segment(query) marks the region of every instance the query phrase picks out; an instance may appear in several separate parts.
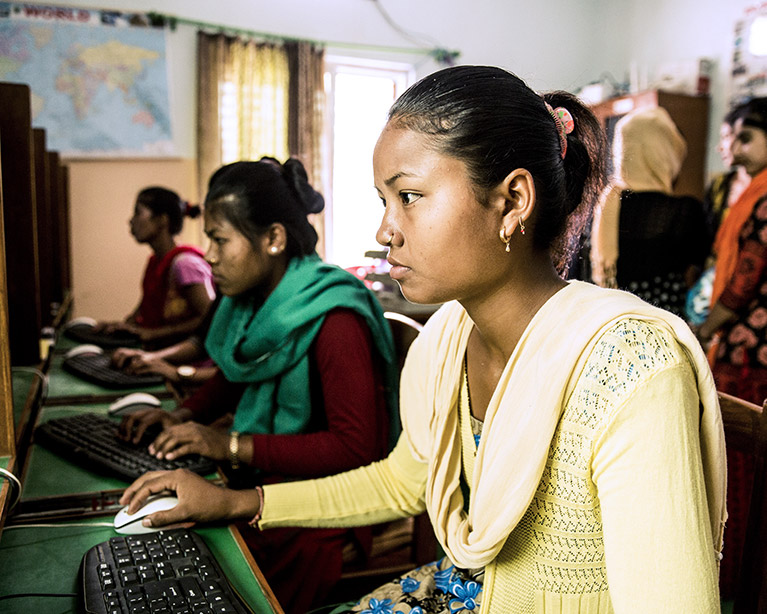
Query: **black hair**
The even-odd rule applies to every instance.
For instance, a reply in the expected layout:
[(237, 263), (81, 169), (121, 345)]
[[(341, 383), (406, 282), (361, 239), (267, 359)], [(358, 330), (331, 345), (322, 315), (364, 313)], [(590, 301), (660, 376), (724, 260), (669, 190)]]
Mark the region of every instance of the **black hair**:
[(313, 253), (319, 237), (306, 216), (312, 213), (319, 213), (324, 207), (324, 199), (310, 184), (303, 164), (298, 159), (290, 158), (283, 164), (271, 157), (265, 157), (258, 161), (240, 161), (221, 167), (210, 178), (205, 206), (212, 215), (221, 215), (255, 245), (256, 240), (272, 223), (280, 223), (285, 227), (287, 235), (286, 254), (291, 257)]
[[(486, 202), (488, 192), (514, 170), (522, 167), (532, 174), (536, 190), (536, 209), (533, 238), (536, 248), (551, 249), (553, 261), (563, 275), (585, 227), (590, 221), (592, 210), (604, 182), (605, 136), (595, 116), (573, 95), (560, 91), (540, 96), (515, 75), (498, 67), (466, 65), (442, 69), (422, 79), (403, 93), (390, 109), (389, 118), (391, 123), (431, 136), (436, 151), (463, 161), (475, 186), (479, 203)], [(558, 127), (546, 105), (567, 108), (574, 120), (574, 129), (567, 137), (566, 153), (563, 159)]]
[(733, 110), (735, 117), (733, 123), (742, 118), (744, 126), (749, 126), (757, 128), (767, 133), (767, 97), (758, 97), (751, 99), (740, 105)]
[(184, 217), (197, 218), (201, 213), (201, 208), (197, 205), (193, 205), (180, 199), (176, 192), (162, 187), (148, 187), (140, 191), (135, 201), (150, 210), (154, 216), (167, 215), (169, 232), (173, 237), (182, 230)]

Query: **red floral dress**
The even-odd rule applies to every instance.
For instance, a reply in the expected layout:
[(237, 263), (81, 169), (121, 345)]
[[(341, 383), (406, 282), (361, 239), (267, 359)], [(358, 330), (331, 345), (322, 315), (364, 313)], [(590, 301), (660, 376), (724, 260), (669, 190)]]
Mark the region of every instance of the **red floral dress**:
[[(735, 271), (719, 299), (720, 303), (738, 314), (738, 319), (722, 328), (713, 370), (718, 389), (760, 405), (767, 399), (767, 195), (755, 205), (739, 236), (738, 259)], [(727, 498), (729, 518), (725, 532), (723, 558), (720, 576), (720, 588), (723, 598), (733, 597), (743, 545), (745, 526), (750, 498), (753, 468), (750, 458), (728, 451), (728, 489)]]

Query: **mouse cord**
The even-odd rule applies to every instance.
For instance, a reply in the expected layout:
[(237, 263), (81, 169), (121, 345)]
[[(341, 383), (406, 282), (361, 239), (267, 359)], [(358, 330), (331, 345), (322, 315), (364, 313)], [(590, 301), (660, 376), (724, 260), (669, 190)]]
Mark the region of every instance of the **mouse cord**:
[(8, 508), (8, 512), (14, 508), (21, 498), (22, 486), (20, 481), (16, 475), (4, 468), (0, 468), (0, 476), (8, 481), (10, 489), (14, 496)]

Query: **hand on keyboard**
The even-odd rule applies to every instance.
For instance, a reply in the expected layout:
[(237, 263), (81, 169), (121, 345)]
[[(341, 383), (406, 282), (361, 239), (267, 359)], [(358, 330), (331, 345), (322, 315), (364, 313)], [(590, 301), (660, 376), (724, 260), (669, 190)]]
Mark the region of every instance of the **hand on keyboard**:
[(226, 461), (229, 457), (230, 436), (227, 428), (207, 426), (191, 421), (165, 427), (150, 446), (148, 450), (158, 458), (170, 460), (189, 454), (198, 454), (217, 461)]
[(118, 433), (120, 438), (126, 441), (136, 444), (142, 441), (148, 428), (154, 426), (157, 430), (158, 434), (163, 429), (176, 424), (180, 424), (182, 420), (178, 414), (157, 408), (150, 408), (141, 410), (126, 415), (121, 422)]

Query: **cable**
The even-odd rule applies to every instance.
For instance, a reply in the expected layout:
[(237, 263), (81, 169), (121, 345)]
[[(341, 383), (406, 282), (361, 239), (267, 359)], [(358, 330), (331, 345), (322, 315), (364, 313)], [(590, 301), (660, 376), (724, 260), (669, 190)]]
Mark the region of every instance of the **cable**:
[(403, 28), (398, 24), (394, 20), (384, 8), (379, 0), (371, 0), (380, 14), (390, 27), (411, 43), (415, 44), (423, 48), (429, 48), (440, 47), (436, 40), (422, 33), (411, 32)]
[(60, 528), (83, 527), (94, 527), (98, 528), (103, 527), (107, 527), (114, 528), (114, 522), (95, 522), (93, 523), (37, 523), (6, 525), (3, 530), (26, 528)]
[(8, 480), (11, 490), (15, 492), (15, 497), (10, 504), (8, 509), (9, 511), (13, 509), (19, 501), (21, 497), (22, 487), (20, 480), (11, 472), (4, 468), (0, 468), (0, 476)]
[(41, 382), (42, 389), (41, 393), (43, 401), (47, 398), (48, 390), (48, 376), (39, 369), (32, 367), (28, 367), (14, 366), (12, 368), (12, 372), (18, 371), (21, 372), (30, 372), (38, 376)]
[(380, 0), (371, 0), (382, 17), (390, 27), (408, 41), (427, 51), (432, 58), (437, 62), (444, 65), (452, 65), (460, 55), (460, 51), (452, 51), (440, 46), (436, 40), (429, 36), (422, 33), (418, 33), (409, 31), (400, 26), (389, 14), (384, 8)]

